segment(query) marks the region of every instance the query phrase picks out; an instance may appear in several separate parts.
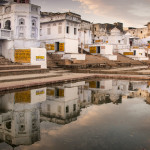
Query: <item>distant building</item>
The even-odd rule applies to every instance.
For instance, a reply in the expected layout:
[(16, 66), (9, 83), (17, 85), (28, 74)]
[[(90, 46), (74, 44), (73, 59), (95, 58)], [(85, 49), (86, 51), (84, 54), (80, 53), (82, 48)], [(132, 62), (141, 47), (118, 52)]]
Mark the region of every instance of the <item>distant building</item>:
[(93, 24), (93, 31), (92, 29), (94, 37), (95, 38), (101, 39), (100, 38), (101, 36), (105, 36), (110, 34), (110, 32), (114, 27), (118, 28), (122, 33), (123, 31), (123, 23), (117, 22), (118, 23), (111, 24), (107, 23), (103, 24), (97, 23), (99, 24)]
[(141, 39), (146, 38), (148, 35), (148, 28), (147, 27), (143, 28), (129, 29), (128, 31), (131, 35), (133, 37), (137, 37)]
[(139, 28), (129, 27), (123, 30), (130, 33), (132, 37), (137, 37), (141, 39), (142, 39), (146, 38), (150, 36), (150, 22), (149, 22), (144, 26), (148, 26), (147, 27)]

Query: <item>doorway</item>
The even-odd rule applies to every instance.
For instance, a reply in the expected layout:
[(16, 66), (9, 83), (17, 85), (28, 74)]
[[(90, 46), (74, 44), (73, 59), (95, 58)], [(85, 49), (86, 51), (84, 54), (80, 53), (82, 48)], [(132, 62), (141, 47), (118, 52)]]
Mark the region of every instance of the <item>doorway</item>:
[(55, 43), (56, 49), (57, 53), (59, 50), (59, 42), (57, 42)]
[(131, 40), (130, 41), (130, 46), (134, 45), (133, 44)]
[(134, 55), (136, 55), (136, 50), (134, 50)]
[(100, 53), (100, 46), (98, 46), (97, 49), (97, 53), (101, 54)]
[(11, 22), (12, 21), (8, 20), (5, 22), (5, 26), (4, 29), (11, 30)]

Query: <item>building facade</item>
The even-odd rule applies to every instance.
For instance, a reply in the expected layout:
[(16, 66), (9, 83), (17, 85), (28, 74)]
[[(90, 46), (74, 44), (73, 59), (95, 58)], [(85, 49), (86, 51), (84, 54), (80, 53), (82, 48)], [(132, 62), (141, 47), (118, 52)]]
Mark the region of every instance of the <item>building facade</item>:
[(78, 35), (79, 26), (81, 22), (81, 17), (80, 15), (69, 12), (67, 13), (41, 13), (41, 40), (45, 46), (48, 52), (55, 52), (63, 54), (66, 53), (78, 53)]
[[(0, 33), (0, 54), (6, 58), (14, 62), (26, 63), (30, 64), (34, 64), (31, 59), (32, 55), (36, 54), (36, 49), (32, 50), (30, 49), (35, 48), (40, 48), (40, 6), (35, 5), (31, 4), (29, 0), (12, 0), (6, 4), (2, 6), (0, 6), (0, 28), (1, 26)], [(40, 54), (39, 56), (42, 56), (43, 60), (41, 61), (45, 61), (46, 59), (45, 55)], [(46, 49), (45, 51), (41, 49), (42, 53), (44, 52), (46, 55)], [(46, 63), (44, 67), (46, 68)]]

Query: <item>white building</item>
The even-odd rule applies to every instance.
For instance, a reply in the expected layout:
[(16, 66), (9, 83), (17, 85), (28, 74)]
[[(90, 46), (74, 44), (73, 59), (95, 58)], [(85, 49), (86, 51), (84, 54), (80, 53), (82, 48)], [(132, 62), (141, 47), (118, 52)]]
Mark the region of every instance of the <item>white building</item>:
[(39, 107), (38, 109), (37, 105), (33, 105), (22, 103), (23, 104), (19, 103), (16, 104), (12, 104), (13, 110), (7, 110), (7, 113), (2, 113), (0, 116), (0, 140), (1, 140), (8, 144), (12, 146), (26, 145), (30, 145), (40, 140), (40, 118)]
[[(45, 62), (43, 66), (41, 67), (46, 68), (46, 50), (41, 48), (42, 49), (37, 49), (35, 48), (40, 48), (40, 7), (36, 5), (31, 4), (29, 0), (12, 0), (4, 6), (0, 6), (0, 27), (1, 25), (0, 34), (0, 54), (6, 58), (14, 62), (26, 63), (31, 64), (38, 64), (40, 60), (43, 64), (43, 60)], [(35, 61), (32, 60), (37, 60)]]
[(114, 47), (114, 52), (116, 50), (125, 49), (129, 49), (130, 47), (130, 41), (129, 43), (130, 35), (129, 34), (125, 34), (125, 35), (121, 33), (121, 31), (119, 29), (115, 28), (113, 29), (112, 29), (109, 36), (107, 36), (107, 43), (113, 45)]
[(100, 80), (96, 81), (91, 81), (88, 83), (86, 84), (89, 86), (89, 90), (93, 92), (90, 93), (92, 93), (91, 97), (92, 101), (92, 103), (97, 104), (110, 103), (112, 102), (116, 104), (121, 103), (122, 99), (122, 97), (128, 95), (129, 90), (128, 92), (129, 83), (128, 81), (124, 81), (110, 80)]
[(41, 119), (44, 120), (48, 120), (48, 121), (60, 124), (64, 124), (69, 123), (75, 120), (77, 120), (77, 117), (80, 113), (80, 104), (79, 99), (78, 86), (81, 86), (85, 84), (85, 82), (76, 82), (78, 83), (73, 83), (65, 84), (62, 86), (52, 87), (48, 87), (47, 90), (47, 100), (41, 104)]
[(81, 47), (81, 43), (83, 47), (82, 48), (84, 49), (88, 47), (88, 45), (92, 44), (92, 37), (93, 39), (92, 35), (93, 37), (92, 32), (92, 23), (90, 23), (90, 22), (85, 20), (81, 20), (81, 22), (79, 32), (79, 47)]
[(53, 53), (64, 54), (63, 57), (63, 59), (70, 59), (74, 58), (82, 60), (85, 60), (85, 55), (83, 54), (78, 54), (78, 43), (79, 31), (78, 33), (80, 22), (81, 24), (81, 16), (77, 14), (71, 12), (63, 13), (48, 13), (45, 12), (41, 13), (41, 39), (43, 46), (45, 46), (48, 52)]
[(132, 47), (129, 49), (125, 49), (119, 50), (119, 53), (126, 56), (127, 57), (131, 58), (135, 60), (149, 60), (148, 56), (147, 58), (146, 56), (146, 52), (145, 48), (141, 47)]
[(113, 55), (113, 49), (114, 51), (113, 46), (114, 45), (106, 44), (91, 44), (93, 45), (88, 45), (88, 49), (86, 49), (87, 51), (94, 55), (99, 55), (99, 54), (109, 59), (110, 60), (117, 60), (117, 55)]

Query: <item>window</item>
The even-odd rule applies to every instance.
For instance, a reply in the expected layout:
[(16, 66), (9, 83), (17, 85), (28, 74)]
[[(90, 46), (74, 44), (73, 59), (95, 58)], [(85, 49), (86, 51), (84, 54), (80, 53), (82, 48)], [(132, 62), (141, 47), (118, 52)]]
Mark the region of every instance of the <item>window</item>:
[(40, 29), (40, 36), (42, 36), (42, 29)]
[(35, 27), (36, 27), (36, 21), (34, 20), (32, 20), (32, 26)]
[(78, 34), (77, 33), (77, 29), (75, 27), (74, 29), (74, 35)]
[(76, 111), (76, 104), (74, 104), (73, 107), (73, 111)]
[(8, 20), (5, 22), (5, 26), (4, 29), (11, 30), (11, 22), (12, 21)]
[(7, 129), (11, 129), (11, 121), (7, 122), (6, 123), (6, 127)]
[(26, 0), (20, 0), (20, 3), (26, 3)]
[(70, 34), (69, 33), (69, 26), (67, 26), (66, 31), (66, 33)]
[(62, 26), (58, 26), (58, 34), (61, 34), (62, 32)]
[(51, 33), (51, 28), (47, 28), (47, 35), (50, 35)]
[(25, 21), (22, 17), (20, 20), (19, 18), (19, 25), (25, 25)]
[(66, 109), (66, 113), (69, 113), (69, 106), (67, 106)]

